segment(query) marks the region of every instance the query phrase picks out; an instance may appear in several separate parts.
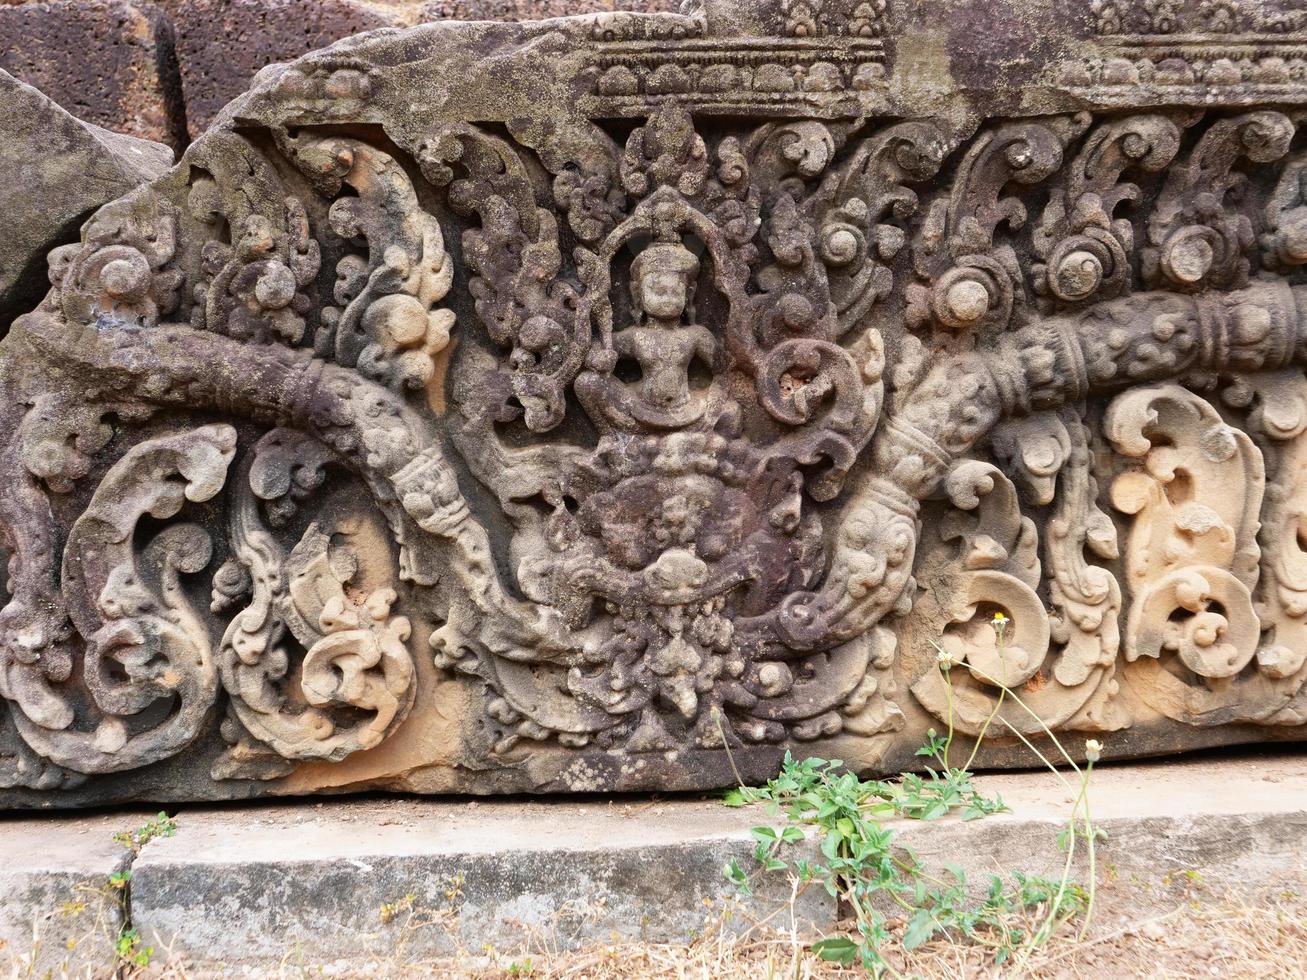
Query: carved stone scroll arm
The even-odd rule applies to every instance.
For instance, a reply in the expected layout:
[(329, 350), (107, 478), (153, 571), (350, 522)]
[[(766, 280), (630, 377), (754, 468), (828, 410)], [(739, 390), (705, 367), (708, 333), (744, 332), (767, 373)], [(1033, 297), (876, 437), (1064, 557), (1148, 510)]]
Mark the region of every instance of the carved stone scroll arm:
[(825, 647), (871, 627), (899, 603), (911, 573), (918, 503), (938, 488), (952, 460), (969, 450), (1004, 416), (1057, 408), (1097, 391), (1179, 376), (1190, 370), (1259, 371), (1307, 359), (1307, 324), (1299, 312), (1298, 290), (1282, 282), (1257, 282), (1246, 289), (1193, 297), (1155, 292), (1103, 303), (1078, 316), (1040, 321), (1003, 337), (998, 352), (985, 357), (969, 352), (955, 355), (930, 370), (903, 407), (882, 424), (871, 444), (878, 475), (852, 498), (834, 548), (825, 585), (817, 592), (794, 593), (766, 623), (786, 644), (808, 649)]
[(1282, 282), (1264, 281), (1241, 290), (1192, 297), (1153, 292), (1103, 303), (1075, 316), (1043, 320), (1004, 336), (994, 354), (982, 357), (972, 353), (958, 354), (933, 368), (900, 410), (887, 421), (872, 444), (877, 460), (900, 490), (918, 500), (936, 490), (951, 460), (972, 448), (1002, 417), (1060, 408), (1092, 393), (1174, 378), (1194, 370), (1248, 372), (1276, 369), (1307, 358), (1307, 324), (1299, 310), (1298, 290)]
[(8, 581), (9, 600), (0, 611), (0, 695), (16, 704), (17, 709), (53, 728), (72, 723), (72, 709), (49, 689), (49, 680), (65, 680), (72, 671), (73, 655), (70, 645), (72, 627), (58, 586), (54, 526), (49, 501), (36, 479), (26, 470), (20, 457), (19, 411), (11, 411), (5, 423), (11, 437), (0, 459), (0, 530), (10, 557)]
[(1079, 315), (1042, 321), (1006, 336), (996, 356), (987, 360), (1003, 402), (1003, 414), (1019, 415), (1034, 410), (1057, 408), (1092, 393), (1107, 392), (1142, 383), (1169, 380), (1193, 371), (1254, 372), (1278, 369), (1307, 358), (1307, 323), (1302, 315), (1303, 291), (1280, 280), (1261, 280), (1244, 289), (1187, 296), (1163, 292), (1144, 293), (1098, 305)]
[(110, 772), (138, 767), (169, 756), (188, 744), (200, 730), (216, 697), (217, 675), (208, 634), (182, 593), (178, 575), (198, 572), (209, 563), (211, 540), (198, 525), (184, 523), (167, 526), (138, 555), (134, 535), (141, 518), (167, 519), (176, 515), (186, 501), (205, 502), (221, 490), (235, 446), (235, 430), (222, 424), (146, 441), (132, 448), (107, 473), (84, 513), (72, 527), (64, 553), (62, 587), (69, 614), (86, 642), (80, 675), (94, 709), (89, 731), (76, 727), (81, 718), (69, 707), (58, 719), (16, 711), (13, 719), (24, 740), (44, 757), (79, 772)]
[(11, 329), (9, 356), (52, 372), (75, 373), (82, 384), (133, 391), (138, 399), (156, 405), (181, 406), (195, 411), (216, 410), (266, 425), (287, 425), (310, 433), (352, 461), (364, 475), (385, 478), (399, 470), (432, 438), (430, 426), (405, 407), (401, 399), (380, 385), (311, 356), (309, 352), (272, 345), (251, 346), (217, 335), (182, 327), (160, 327), (148, 330), (107, 330), (69, 325), (40, 312), (20, 318)]
[[(91, 328), (70, 327), (40, 312), (19, 319), (9, 337), (27, 349), (14, 353), (57, 370), (76, 371), (84, 382), (130, 388), (149, 401), (197, 409), (217, 409), (266, 424), (285, 425), (307, 432), (333, 448), (360, 470), (401, 539), (408, 576), (425, 585), (435, 580), (426, 570), (435, 560), (426, 550), (443, 540), (453, 545), (467, 565), (465, 579), (471, 593), (489, 603), (486, 609), (520, 627), (528, 637), (555, 635), (553, 646), (571, 650), (575, 642), (552, 626), (539, 627), (539, 614), (508, 596), (495, 571), (485, 530), (472, 521), (451, 466), (432, 439), (429, 428), (404, 407), (399, 398), (380, 385), (300, 352), (271, 345), (252, 347), (213, 334), (177, 327), (107, 333)], [(448, 512), (462, 517), (449, 521), (432, 515)], [(434, 537), (408, 533), (414, 525)]]
[[(437, 448), (429, 447), (393, 477), (393, 484), (404, 511), (425, 532), (448, 541), (452, 545), (447, 556), (452, 572), (463, 588), (471, 607), (463, 612), (495, 635), (495, 654), (513, 661), (570, 663), (583, 644), (566, 625), (557, 610), (516, 599), (504, 588), (494, 567), (489, 537), (485, 528), (473, 518), (453, 472)], [(452, 614), (448, 625), (432, 635), (432, 644), (439, 649), (457, 649), (475, 629)]]

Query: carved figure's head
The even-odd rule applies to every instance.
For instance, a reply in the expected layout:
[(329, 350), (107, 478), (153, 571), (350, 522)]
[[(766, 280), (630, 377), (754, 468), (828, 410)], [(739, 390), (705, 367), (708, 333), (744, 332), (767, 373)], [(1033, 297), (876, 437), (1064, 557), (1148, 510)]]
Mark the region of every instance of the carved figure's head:
[(668, 320), (680, 317), (688, 304), (691, 287), (698, 275), (700, 266), (698, 258), (681, 243), (656, 243), (646, 248), (635, 258), (631, 268), (631, 281), (632, 299), (636, 309), (654, 318)]

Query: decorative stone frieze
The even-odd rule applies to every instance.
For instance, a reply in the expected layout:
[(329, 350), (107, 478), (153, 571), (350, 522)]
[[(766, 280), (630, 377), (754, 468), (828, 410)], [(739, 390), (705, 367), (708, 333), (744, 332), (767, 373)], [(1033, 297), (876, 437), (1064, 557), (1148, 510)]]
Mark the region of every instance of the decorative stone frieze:
[[(995, 711), (1006, 724), (979, 762), (1016, 765), (1039, 728), (998, 686), (1003, 683), (1058, 731), (1096, 733), (1114, 756), (1301, 735), (1307, 716), (1307, 182), (1301, 16), (1270, 5), (1209, 4), (1161, 25), (1159, 3), (930, 5), (719, 1), (675, 15), (609, 14), (521, 25), (443, 24), (359, 37), (264, 73), (169, 174), (106, 206), (49, 259), (50, 295), (0, 343), (0, 511), (10, 599), (0, 612), (0, 801), (13, 805), (247, 796), (370, 787), (477, 792), (704, 788), (768, 776), (786, 751), (837, 756), (866, 771), (894, 771), (945, 720), (974, 736)], [(1229, 49), (1239, 71), (1172, 85), (1181, 61)], [(1130, 84), (1104, 81), (1126, 48), (1140, 51)], [(997, 612), (1011, 620), (1001, 647), (990, 624)], [(1274, 82), (1249, 75), (1280, 59)]]

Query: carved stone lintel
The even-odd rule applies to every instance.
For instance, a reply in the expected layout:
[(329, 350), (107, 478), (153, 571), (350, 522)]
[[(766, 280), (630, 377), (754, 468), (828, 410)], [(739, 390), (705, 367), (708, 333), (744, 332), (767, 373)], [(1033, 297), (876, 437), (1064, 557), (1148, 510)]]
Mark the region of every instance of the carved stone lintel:
[[(1307, 23), (1230, 4), (1230, 27), (1201, 23), (1187, 7), (1122, 2), (1050, 18), (1059, 45), (958, 39), (927, 5), (713, 0), (686, 16), (607, 15), (524, 25), (437, 25), (359, 38), (266, 72), (170, 174), (106, 206), (49, 263), (50, 294), (0, 341), (0, 519), (9, 597), (0, 615), (0, 805), (131, 796), (123, 772), (203, 798), (366, 785), (482, 792), (704, 787), (767, 775), (787, 750), (837, 755), (863, 770), (897, 768), (941, 721), (968, 735), (1109, 730), (1119, 754), (1290, 733), (1307, 721), (1307, 566), (1301, 525), (1307, 491), (1307, 186), (1297, 132), (1307, 87), (1275, 58), (1307, 48)], [(946, 53), (951, 75), (939, 91), (919, 66)]]

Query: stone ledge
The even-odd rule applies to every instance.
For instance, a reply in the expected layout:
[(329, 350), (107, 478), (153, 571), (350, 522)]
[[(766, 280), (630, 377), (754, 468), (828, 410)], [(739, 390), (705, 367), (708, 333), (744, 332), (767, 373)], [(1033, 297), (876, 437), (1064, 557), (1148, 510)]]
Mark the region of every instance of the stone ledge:
[[(464, 904), (447, 928), (422, 929), (405, 938), (410, 956), (438, 955), (456, 938), (467, 948), (511, 948), (546, 930), (567, 943), (617, 934), (657, 941), (685, 939), (705, 922), (705, 899), (718, 903), (732, 894), (721, 869), (732, 856), (751, 866), (751, 826), (779, 821), (762, 807), (728, 810), (715, 800), (686, 799), (664, 802), (422, 802), (394, 800), (183, 810), (177, 836), (151, 842), (133, 867), (133, 920), (146, 940), (187, 959), (252, 964), (302, 950), (317, 962), (386, 955), (398, 932), (381, 924), (380, 907), (412, 893), (423, 908), (442, 908), (446, 880), (461, 873)], [(1271, 875), (1293, 865), (1307, 849), (1307, 756), (1244, 752), (1177, 762), (1118, 765), (1101, 768), (1092, 784), (1096, 818), (1110, 835), (1099, 856), (1112, 873), (1150, 878), (1198, 870), (1208, 879)], [(1014, 811), (975, 822), (899, 823), (899, 838), (933, 867), (959, 863), (977, 882), (993, 870), (1056, 874), (1063, 859), (1054, 839), (1070, 808), (1063, 786), (1047, 773), (1011, 773), (982, 777), (984, 791), (1001, 794)], [(812, 888), (801, 899), (796, 920), (819, 928), (834, 922), (836, 909), (825, 893)], [(777, 881), (745, 910), (745, 917), (764, 917), (782, 905), (789, 892)]]
[(97, 894), (113, 873), (128, 868), (131, 854), (112, 837), (116, 832), (134, 829), (146, 821), (150, 815), (136, 810), (107, 815), (74, 817), (46, 816), (0, 820), (0, 974), (8, 964), (14, 976), (81, 975), (112, 960), (108, 953), (121, 919), (113, 896)]
[[(349, 800), (312, 804), (181, 809), (175, 837), (152, 840), (132, 865), (131, 915), (144, 941), (192, 966), (223, 964), (249, 971), (295, 956), (314, 963), (386, 959), (402, 941), (406, 957), (420, 959), (448, 952), (451, 947), (513, 949), (543, 938), (566, 945), (618, 935), (660, 942), (687, 939), (734, 894), (721, 872), (732, 856), (751, 867), (751, 827), (780, 821), (761, 807), (732, 811), (713, 799), (625, 800), (576, 802)], [(1101, 879), (1158, 883), (1198, 871), (1206, 881), (1267, 882), (1307, 868), (1307, 755), (1244, 750), (1175, 761), (1104, 766), (1091, 785), (1095, 819), (1110, 835), (1099, 851)], [(0, 934), (11, 953), (25, 949), (33, 920), (48, 923), (42, 965), (77, 961), (62, 946), (75, 930), (56, 913), (79, 884), (98, 885), (127, 862), (112, 833), (142, 824), (149, 814), (133, 811), (91, 817), (10, 819), (0, 822)], [(1058, 875), (1063, 858), (1054, 841), (1070, 807), (1065, 788), (1048, 773), (1006, 773), (979, 777), (983, 791), (1001, 794), (1013, 811), (977, 821), (899, 822), (897, 840), (917, 851), (929, 867), (959, 864), (978, 885), (990, 871)], [(772, 923), (807, 930), (829, 927), (838, 913), (825, 893), (812, 888)], [(741, 925), (785, 908), (789, 891), (778, 878), (741, 911)], [(409, 929), (407, 914), (383, 924), (380, 907), (411, 894), (418, 909), (436, 913), (437, 923)], [(461, 874), (462, 900), (456, 914), (443, 915), (449, 879)]]
[[(731, 858), (750, 864), (754, 845), (749, 831), (759, 817), (724, 808), (718, 801), (598, 803), (368, 801), (295, 806), (184, 810), (178, 837), (151, 843), (133, 866), (133, 920), (145, 939), (186, 959), (242, 963), (277, 960), (299, 947), (314, 958), (330, 960), (386, 955), (398, 940), (401, 923), (385, 926), (379, 910), (412, 894), (416, 908), (438, 915), (452, 907), (445, 894), (456, 875), (461, 881), (461, 902), (444, 927), (419, 930), (405, 937), (406, 949), (415, 956), (441, 955), (460, 943), (464, 948), (517, 945), (544, 933), (567, 944), (616, 934), (653, 941), (685, 940), (703, 927), (707, 911), (734, 894), (722, 871)], [(834, 919), (834, 900), (814, 889), (796, 906), (797, 919), (819, 926)], [(790, 889), (760, 889), (749, 911), (761, 916), (785, 905)]]

